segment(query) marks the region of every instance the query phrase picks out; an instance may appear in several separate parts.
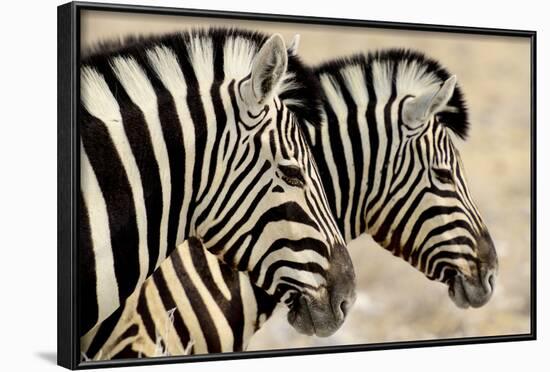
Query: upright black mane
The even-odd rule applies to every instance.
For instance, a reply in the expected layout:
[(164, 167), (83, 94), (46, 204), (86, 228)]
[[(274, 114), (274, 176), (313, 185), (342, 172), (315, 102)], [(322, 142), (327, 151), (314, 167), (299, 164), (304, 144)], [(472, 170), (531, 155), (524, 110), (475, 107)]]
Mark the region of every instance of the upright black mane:
[[(332, 75), (341, 74), (342, 69), (351, 66), (359, 66), (365, 70), (369, 68), (375, 62), (389, 65), (392, 69), (400, 63), (408, 65), (416, 64), (424, 68), (424, 74), (430, 74), (437, 78), (441, 85), (452, 75), (435, 60), (425, 56), (422, 52), (406, 49), (387, 49), (373, 52), (366, 54), (357, 54), (347, 57), (335, 59), (324, 63), (315, 68), (315, 72), (318, 77), (324, 74)], [(462, 91), (458, 85), (448, 104), (452, 110), (442, 112), (438, 114), (440, 121), (462, 139), (466, 139), (468, 134), (469, 127), (468, 114)], [(371, 89), (373, 82), (367, 79), (366, 83)]]
[[(195, 37), (212, 39), (212, 45), (222, 45), (227, 38), (243, 38), (249, 40), (260, 49), (264, 42), (268, 39), (269, 35), (256, 31), (234, 28), (198, 28), (185, 31), (155, 36), (130, 35), (122, 39), (101, 41), (93, 45), (81, 54), (81, 66), (92, 66), (103, 63), (115, 57), (133, 57), (142, 61), (146, 56), (147, 51), (157, 46), (165, 46), (176, 49), (184, 47)], [(313, 70), (306, 66), (296, 55), (288, 54), (287, 84), (281, 84), (282, 88), (279, 92), (279, 97), (296, 116), (301, 125), (306, 121), (317, 126), (321, 121), (321, 103), (320, 86)]]

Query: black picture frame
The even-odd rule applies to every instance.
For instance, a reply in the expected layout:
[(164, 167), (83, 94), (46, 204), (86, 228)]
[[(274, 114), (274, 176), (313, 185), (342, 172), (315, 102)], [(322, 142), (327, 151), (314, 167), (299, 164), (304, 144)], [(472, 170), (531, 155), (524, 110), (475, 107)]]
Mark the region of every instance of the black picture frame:
[[(438, 346), (533, 340), (537, 339), (536, 294), (536, 50), (537, 31), (406, 23), (300, 16), (207, 10), (81, 2), (72, 2), (58, 6), (58, 200), (58, 308), (57, 331), (57, 359), (59, 365), (71, 369), (143, 365), (298, 355)], [(84, 10), (108, 11), (217, 18), (286, 22), (296, 22), (311, 24), (378, 28), (392, 30), (408, 30), (483, 35), (523, 37), (530, 39), (531, 55), (531, 108), (530, 131), (531, 199), (530, 233), (531, 243), (531, 286), (530, 290), (531, 306), (531, 332), (526, 334), (432, 340), (301, 348), (297, 349), (274, 350), (136, 359), (132, 360), (80, 362), (76, 304), (77, 300), (77, 251), (78, 213), (77, 192), (79, 188), (79, 133), (77, 113), (77, 104), (80, 90), (78, 69), (80, 54), (80, 14)]]

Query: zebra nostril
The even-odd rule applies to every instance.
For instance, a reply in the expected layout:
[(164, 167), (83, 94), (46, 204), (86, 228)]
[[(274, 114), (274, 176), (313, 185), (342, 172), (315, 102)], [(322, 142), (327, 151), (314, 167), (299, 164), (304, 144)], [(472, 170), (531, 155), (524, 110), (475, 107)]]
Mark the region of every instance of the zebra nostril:
[(344, 300), (340, 305), (340, 308), (344, 316), (346, 316), (348, 312), (350, 307), (350, 303), (348, 301)]
[(494, 289), (495, 285), (495, 278), (496, 276), (494, 272), (492, 272), (488, 274), (486, 279), (487, 287), (489, 288), (487, 288), (491, 293)]

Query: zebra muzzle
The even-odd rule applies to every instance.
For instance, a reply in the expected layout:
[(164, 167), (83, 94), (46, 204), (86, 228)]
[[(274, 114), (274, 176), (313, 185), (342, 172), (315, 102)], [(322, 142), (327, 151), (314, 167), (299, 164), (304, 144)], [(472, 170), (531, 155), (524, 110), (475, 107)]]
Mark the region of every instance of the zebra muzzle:
[(355, 301), (356, 296), (355, 289), (355, 275), (352, 264), (345, 246), (339, 245), (335, 245), (331, 261), (331, 266), (327, 274), (327, 285), (320, 288), (317, 292), (312, 294), (306, 293), (299, 295), (295, 300), (288, 314), (288, 321), (298, 332), (308, 335), (315, 335), (321, 337), (327, 337), (333, 334), (342, 326), (349, 311)]
[(494, 245), (488, 233), (484, 233), (478, 240), (477, 245), (479, 262), (476, 269), (475, 275), (465, 275), (462, 273), (458, 273), (453, 277), (449, 283), (449, 296), (458, 307), (463, 308), (473, 307), (476, 308), (485, 305), (490, 299), (494, 291), (498, 267), (498, 261)]

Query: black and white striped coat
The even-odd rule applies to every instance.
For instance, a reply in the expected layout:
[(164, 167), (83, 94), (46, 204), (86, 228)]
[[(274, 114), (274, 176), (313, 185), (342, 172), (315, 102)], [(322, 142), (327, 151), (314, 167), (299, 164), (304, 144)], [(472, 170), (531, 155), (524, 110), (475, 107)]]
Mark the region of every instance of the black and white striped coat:
[(318, 332), (334, 332), (342, 322), (345, 314), (330, 307), (331, 301), (350, 302), (353, 298), (353, 270), (340, 234), (330, 212), (316, 169), (302, 134), (301, 122), (318, 120), (318, 102), (309, 77), (296, 57), (288, 58), (283, 38), (238, 30), (215, 29), (174, 34), (106, 48), (84, 59), (81, 66), (81, 97), (79, 117), (81, 148), (80, 226), (79, 263), (78, 269), (80, 334), (84, 334), (118, 308), (144, 281), (176, 246), (193, 237), (232, 268), (253, 273), (258, 286), (284, 300), (301, 298), (295, 309), (295, 327), (312, 328), (304, 319), (310, 312), (323, 323)]
[[(372, 235), (381, 245), (425, 273), (428, 278), (448, 283), (451, 297), (460, 306), (481, 306), (491, 295), (497, 262), (492, 242), (468, 192), (463, 169), (450, 137), (450, 132), (466, 137), (467, 115), (460, 90), (454, 84), (454, 79), (437, 63), (415, 52), (390, 50), (326, 63), (315, 70), (322, 87), (325, 119), (322, 126), (310, 127), (307, 136), (320, 171), (332, 210), (347, 241), (365, 233)], [(142, 321), (142, 311), (129, 305), (125, 311), (132, 314), (128, 323), (111, 333), (106, 325), (104, 334), (112, 336), (105, 345), (106, 358), (141, 354), (152, 357), (156, 354), (143, 348), (144, 343), (134, 340), (155, 340), (142, 329), (134, 338), (117, 339), (122, 329)], [(251, 323), (270, 314), (276, 303), (273, 299), (255, 296), (256, 303), (243, 302), (242, 308), (214, 306), (208, 308), (209, 315), (216, 314), (228, 322), (246, 313)], [(203, 339), (211, 337), (215, 342), (189, 352), (216, 352), (222, 340), (231, 340), (234, 335), (248, 334), (241, 325), (228, 330), (200, 328), (195, 337)], [(159, 313), (148, 315), (156, 325), (170, 306), (165, 295), (147, 297), (148, 289), (140, 294), (153, 303), (160, 300), (163, 304)], [(240, 277), (237, 284), (226, 281), (218, 286), (236, 288), (232, 295), (239, 298), (239, 289), (248, 288)], [(176, 308), (180, 318), (193, 313), (198, 317), (206, 313), (199, 308)], [(193, 301), (197, 300), (185, 285), (177, 284), (178, 292)], [(209, 282), (200, 275), (210, 276), (208, 271), (197, 271), (193, 283)], [(205, 295), (221, 299), (221, 291), (210, 288)], [(178, 349), (168, 342), (164, 350), (171, 354), (178, 354)], [(190, 255), (208, 255), (198, 246), (190, 250)], [(233, 350), (239, 350), (247, 344), (233, 344)], [(424, 118), (414, 117), (416, 112), (423, 112)], [(172, 335), (180, 333), (175, 327), (170, 329)], [(214, 270), (224, 270), (222, 264)], [(93, 351), (97, 351), (104, 338)], [(217, 266), (215, 259), (210, 262)]]
[(191, 239), (177, 247), (146, 282), (128, 298), (127, 302), (105, 321), (101, 323), (82, 338), (81, 347), (83, 360), (95, 360), (129, 358), (144, 356), (160, 356), (211, 353), (245, 350), (251, 337), (271, 315), (277, 303), (276, 299), (252, 284), (247, 274), (235, 270), (217, 259), (217, 257), (203, 248), (198, 240)]

